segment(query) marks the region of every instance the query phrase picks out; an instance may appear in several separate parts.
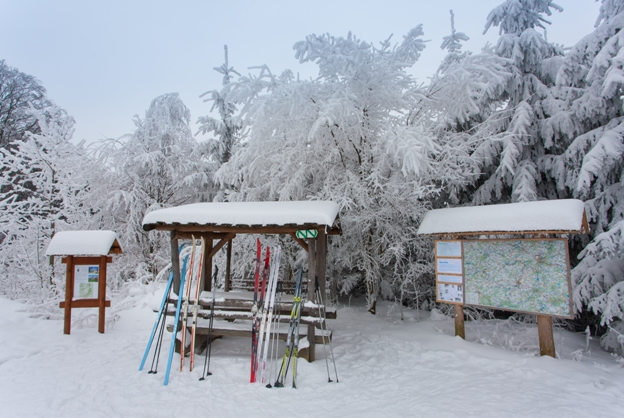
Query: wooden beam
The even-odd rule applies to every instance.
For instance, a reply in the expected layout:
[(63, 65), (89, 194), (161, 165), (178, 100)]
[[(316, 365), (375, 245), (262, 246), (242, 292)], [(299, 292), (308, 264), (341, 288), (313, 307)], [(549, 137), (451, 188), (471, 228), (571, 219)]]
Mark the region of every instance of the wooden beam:
[(212, 252), (213, 248), (213, 243), (212, 234), (209, 235), (204, 237), (206, 247), (204, 251), (204, 257), (202, 263), (202, 269), (201, 280), (203, 280), (203, 287), (199, 287), (206, 291), (212, 291), (212, 274), (213, 268), (212, 264), (213, 254)]
[(325, 226), (316, 224), (292, 225), (282, 225), (284, 226), (272, 225), (263, 226), (261, 225), (242, 225), (238, 226), (226, 225), (190, 225), (168, 224), (159, 224), (155, 225), (145, 225), (143, 230), (158, 230), (194, 233), (198, 235), (202, 233), (214, 232), (244, 234), (284, 234), (295, 233), (299, 230), (325, 228)]
[(180, 295), (180, 273), (180, 260), (179, 253), (178, 240), (175, 236), (175, 231), (171, 231), (170, 235), (171, 239), (170, 241), (171, 253), (171, 257), (173, 277), (173, 290), (176, 294)]
[(582, 228), (579, 230), (550, 230), (528, 231), (483, 231), (461, 232), (445, 233), (423, 234), (419, 234), (423, 236), (440, 237), (444, 239), (459, 239), (459, 237), (467, 236), (490, 235), (530, 235), (539, 236), (551, 234), (561, 235), (576, 234), (580, 234), (584, 233)]
[[(69, 257), (73, 257), (72, 263), (75, 267), (75, 265), (99, 265), (100, 261), (100, 257), (97, 256), (93, 257), (72, 256), (62, 257), (61, 262), (66, 264)], [(105, 255), (107, 263), (112, 263), (112, 257), (107, 257)]]
[(231, 271), (231, 267), (232, 245), (232, 240), (231, 238), (228, 242), (226, 256), (226, 269), (225, 284), (224, 288), (225, 292), (229, 292), (230, 291)]
[[(71, 308), (99, 308), (99, 299), (80, 299), (71, 301)], [(63, 302), (59, 302), (59, 308), (64, 309), (67, 305), (65, 301), (61, 301)], [(111, 300), (106, 300), (104, 304), (106, 308), (111, 306)]]
[(316, 240), (316, 259), (315, 257), (316, 265), (315, 274), (318, 278), (320, 291), (322, 300), (322, 305), (326, 306), (326, 255), (327, 239), (324, 228), (318, 230), (318, 234)]
[(214, 257), (219, 250), (227, 243), (231, 241), (234, 237), (235, 238), (236, 234), (232, 233), (228, 233), (218, 242), (216, 246), (214, 246), (210, 252), (210, 258)]
[(309, 252), (309, 249), (307, 243), (303, 240), (299, 238), (296, 236), (296, 232), (292, 232), (288, 234), (307, 252)]
[(62, 260), (67, 263), (66, 276), (66, 282), (65, 303), (63, 307), (61, 307), (65, 309), (64, 316), (64, 334), (70, 334), (71, 330), (71, 312), (73, 295), (74, 281), (74, 271), (73, 256), (68, 256)]
[(455, 336), (458, 336), (465, 340), (464, 314), (463, 309), (463, 305), (459, 304), (454, 304), (454, 309), (455, 331)]
[(315, 287), (316, 267), (317, 269), (316, 256), (316, 239), (308, 239), (308, 280), (307, 284), (308, 290), (308, 298), (310, 295), (314, 295)]
[(176, 239), (181, 240), (191, 240), (194, 235), (196, 240), (202, 237), (206, 238), (208, 235), (212, 235), (212, 239), (221, 239), (227, 236), (230, 233), (225, 233), (203, 232), (185, 232), (175, 230), (177, 231), (172, 231)]
[(541, 357), (546, 355), (555, 358), (556, 354), (554, 340), (552, 325), (552, 317), (545, 315), (537, 315), (538, 336), (539, 336), (540, 353)]
[(98, 333), (105, 333), (105, 319), (106, 297), (106, 286), (107, 264), (107, 256), (101, 256), (99, 265), (98, 290), (98, 306), (99, 310), (98, 315)]

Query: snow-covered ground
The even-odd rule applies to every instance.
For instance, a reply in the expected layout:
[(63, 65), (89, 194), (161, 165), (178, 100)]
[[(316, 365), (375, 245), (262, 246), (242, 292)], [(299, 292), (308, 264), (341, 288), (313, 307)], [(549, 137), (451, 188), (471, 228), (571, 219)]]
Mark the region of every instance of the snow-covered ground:
[(173, 371), (168, 387), (163, 387), (164, 363), (156, 376), (137, 370), (156, 315), (152, 310), (163, 294), (150, 287), (137, 287), (113, 302), (106, 334), (98, 334), (94, 319), (87, 310), (76, 310), (71, 336), (62, 335), (63, 321), (31, 318), (18, 303), (0, 297), (0, 415), (30, 417), (239, 417), (243, 416), (352, 417), (620, 417), (624, 416), (624, 368), (592, 340), (587, 351), (584, 336), (556, 330), (555, 338), (560, 359), (537, 356), (537, 330), (533, 327), (507, 321), (467, 322), (467, 342), (453, 336), (453, 321), (438, 313), (405, 311), (405, 320), (399, 320), (399, 311), (390, 304), (381, 305), (380, 314), (374, 318), (358, 301), (339, 308), (337, 320), (329, 321), (335, 332), (333, 344), (340, 383), (328, 383), (322, 345), (317, 347), (317, 362), (299, 361), (298, 388), (267, 389), (259, 384), (249, 384), (249, 339), (225, 338), (214, 343), (211, 367), (214, 375), (199, 383), (204, 358), (193, 373)]

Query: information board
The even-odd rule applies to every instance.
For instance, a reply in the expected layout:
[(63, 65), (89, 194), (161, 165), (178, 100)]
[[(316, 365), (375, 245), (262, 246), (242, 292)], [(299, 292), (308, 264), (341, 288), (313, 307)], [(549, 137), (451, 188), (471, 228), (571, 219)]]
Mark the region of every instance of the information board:
[(436, 301), (439, 302), (455, 304), (463, 304), (464, 300), (464, 285), (462, 255), (462, 241), (457, 240), (453, 241), (435, 241), (436, 288)]
[(94, 299), (98, 297), (99, 267), (98, 265), (74, 265), (74, 299)]
[(497, 309), (531, 313), (568, 318), (573, 317), (569, 268), (568, 239), (509, 239), (507, 240), (485, 240), (463, 241), (463, 273), (465, 292), (465, 304)]

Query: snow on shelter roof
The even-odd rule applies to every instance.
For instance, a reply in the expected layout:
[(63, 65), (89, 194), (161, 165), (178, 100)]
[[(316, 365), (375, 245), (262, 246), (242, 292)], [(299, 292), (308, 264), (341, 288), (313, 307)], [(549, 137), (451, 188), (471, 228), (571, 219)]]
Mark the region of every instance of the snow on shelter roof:
[(480, 206), (476, 206), (431, 210), (425, 215), (417, 234), (433, 235), (460, 234), (527, 232), (548, 232), (589, 233), (583, 201), (574, 199), (566, 199)]
[(143, 221), (143, 230), (155, 229), (159, 225), (195, 225), (206, 226), (210, 225), (239, 227), (246, 226), (254, 227), (277, 226), (308, 226), (312, 225), (332, 227), (337, 217), (339, 209), (336, 203), (328, 201), (279, 201), (275, 202), (220, 202), (198, 203), (157, 210), (146, 214)]
[(86, 231), (69, 231), (57, 232), (53, 237), (46, 252), (46, 256), (66, 255), (87, 256), (101, 256), (111, 254), (117, 254), (121, 253), (121, 248), (118, 243), (116, 233), (112, 231), (102, 230), (88, 230)]

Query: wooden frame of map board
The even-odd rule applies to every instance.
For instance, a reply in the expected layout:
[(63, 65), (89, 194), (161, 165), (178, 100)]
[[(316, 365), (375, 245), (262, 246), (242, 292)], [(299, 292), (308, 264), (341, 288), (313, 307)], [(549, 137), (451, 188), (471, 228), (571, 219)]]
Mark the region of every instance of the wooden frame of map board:
[(434, 243), (435, 255), (436, 293), (436, 302), (459, 305), (464, 304), (464, 286), (463, 271), (462, 252), (463, 246), (461, 240), (437, 240)]
[[(510, 311), (573, 319), (572, 290), (571, 284), (568, 240), (564, 238), (517, 238), (511, 239), (466, 240), (462, 241), (465, 305)], [(501, 251), (508, 251), (512, 253), (517, 249), (521, 253), (525, 251), (537, 251), (536, 255), (530, 255), (518, 265), (512, 260), (505, 261), (503, 256), (492, 255), (493, 248), (488, 248), (487, 258), (483, 262), (487, 264), (487, 268), (481, 268), (485, 275), (477, 280), (471, 267), (473, 246), (496, 246), (500, 243)], [(483, 294), (486, 284), (502, 279), (495, 292), (483, 298)], [(549, 263), (549, 268), (539, 269), (540, 263)], [(552, 261), (543, 259), (539, 251), (544, 252)], [(548, 246), (548, 243), (561, 243), (561, 245)], [(537, 245), (528, 247), (532, 242)], [(483, 259), (484, 254), (477, 256)], [(502, 270), (506, 274), (499, 274)]]

